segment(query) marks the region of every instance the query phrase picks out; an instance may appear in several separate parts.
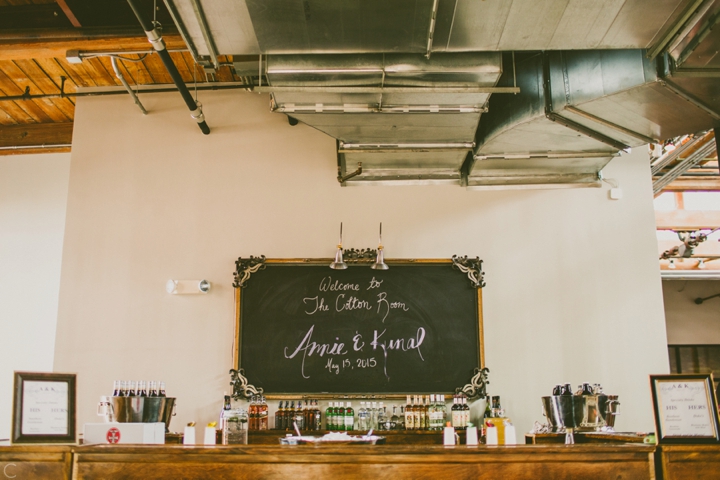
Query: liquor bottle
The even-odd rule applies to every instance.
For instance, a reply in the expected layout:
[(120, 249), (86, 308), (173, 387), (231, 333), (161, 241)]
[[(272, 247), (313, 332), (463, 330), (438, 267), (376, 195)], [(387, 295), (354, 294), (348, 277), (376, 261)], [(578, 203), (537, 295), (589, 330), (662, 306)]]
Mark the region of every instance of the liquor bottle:
[(428, 408), (428, 429), (432, 431), (436, 430), (438, 417), (438, 411), (439, 411), (437, 403), (438, 394), (437, 398), (435, 394), (430, 394), (430, 398)]
[(444, 395), (438, 394), (436, 397), (436, 412), (437, 416), (436, 423), (436, 430), (440, 431), (444, 428), (445, 424), (445, 417), (446, 415), (445, 410)]
[(418, 430), (425, 430), (427, 427), (427, 406), (425, 402), (425, 396), (419, 396), (420, 405), (419, 403), (418, 413), (419, 425)]
[(396, 411), (397, 406), (393, 405), (392, 415), (390, 419), (391, 427), (391, 428), (396, 429), (398, 429), (400, 424), (399, 418)]
[(414, 430), (414, 416), (412, 410), (411, 396), (407, 394), (407, 403), (405, 407), (405, 429), (410, 430)]
[(337, 412), (336, 420), (337, 430), (342, 431), (346, 431), (346, 419), (345, 421), (346, 413), (345, 402), (341, 402)]
[(231, 397), (225, 393), (224, 396), (223, 406), (221, 410), (220, 415), (219, 422), (220, 428), (223, 432), (226, 430), (225, 425), (228, 417), (227, 413), (231, 408)]
[(322, 414), (320, 409), (318, 405), (318, 400), (315, 400), (314, 405), (314, 431), (320, 431), (322, 428)]
[(589, 383), (583, 383), (582, 386), (581, 391), (581, 395), (593, 395), (593, 391), (592, 388)]
[(160, 380), (159, 385), (158, 397), (166, 397), (165, 384), (165, 382), (161, 381)]
[(561, 395), (562, 389), (561, 385), (557, 384), (553, 389), (552, 394), (553, 396), (557, 396)]
[(467, 397), (463, 395), (462, 397), (463, 415), (464, 415), (462, 428), (467, 430), (467, 426), (470, 421), (470, 407), (467, 403)]
[(269, 430), (269, 410), (268, 405), (264, 396), (260, 396), (259, 415), (259, 430)]
[(113, 384), (113, 396), (121, 396), (121, 383), (119, 380), (115, 380)]
[(325, 411), (326, 429), (326, 430), (331, 431), (332, 429), (332, 419), (333, 415), (332, 408), (332, 402), (328, 402), (328, 405)]
[(370, 406), (368, 409), (368, 429), (377, 429), (377, 402), (370, 402)]
[(561, 389), (561, 395), (564, 395), (569, 396), (573, 394), (571, 385), (568, 383), (566, 383)]
[(280, 400), (275, 416), (275, 427), (273, 427), (277, 430), (281, 430), (282, 428), (283, 404), (282, 400), (281, 402)]
[(383, 402), (380, 401), (378, 409), (378, 430), (390, 430), (390, 418), (387, 411), (386, 406), (384, 406)]
[(295, 423), (291, 426), (294, 430), (296, 426), (297, 429), (301, 431), (305, 429), (304, 420), (302, 400), (298, 400), (297, 404), (295, 408), (291, 413), (292, 417), (292, 423)]
[(258, 400), (257, 396), (252, 396), (250, 403), (248, 407), (249, 423), (249, 430), (255, 431), (258, 430)]
[(419, 430), (422, 429), (422, 424), (420, 423), (421, 419), (421, 407), (419, 401), (418, 395), (414, 395), (413, 402), (413, 425), (415, 430)]
[(483, 416), (483, 418), (492, 418), (491, 401), (491, 397), (487, 394), (485, 398), (486, 401), (486, 405), (485, 410)]
[(493, 418), (502, 418), (504, 415), (504, 411), (501, 406), (500, 401), (500, 396), (493, 396), (492, 399), (492, 410)]
[(402, 404), (400, 407), (400, 413), (398, 417), (398, 421), (397, 428), (399, 430), (405, 430), (405, 412), (404, 408), (405, 408)]
[(459, 420), (458, 397), (459, 396), (455, 395), (453, 397), (453, 405), (451, 408), (451, 425), (452, 427), (457, 429), (459, 424)]
[(352, 431), (354, 427), (355, 417), (354, 410), (352, 406), (351, 402), (348, 402), (345, 410), (345, 414), (344, 418), (345, 422), (345, 431)]
[(367, 417), (368, 417), (366, 406), (366, 402), (361, 401), (357, 416), (358, 418), (358, 422), (357, 429), (361, 431), (365, 431), (369, 430)]
[(318, 400), (316, 399), (312, 401), (311, 406), (310, 422), (312, 426), (312, 431), (319, 431), (321, 427), (318, 425), (317, 421), (321, 418), (320, 413), (318, 406)]

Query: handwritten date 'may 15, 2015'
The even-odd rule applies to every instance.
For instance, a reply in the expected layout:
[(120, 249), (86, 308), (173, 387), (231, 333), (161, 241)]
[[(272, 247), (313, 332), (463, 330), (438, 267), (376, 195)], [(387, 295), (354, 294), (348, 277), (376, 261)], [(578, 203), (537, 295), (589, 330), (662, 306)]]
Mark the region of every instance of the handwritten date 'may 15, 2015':
[[(313, 340), (315, 325), (313, 324), (307, 331), (302, 340), (296, 347), (285, 347), (284, 356), (288, 359), (301, 358), (301, 375), (306, 379), (311, 377), (305, 370), (305, 359), (314, 355), (321, 357), (329, 356), (325, 369), (332, 373), (338, 374), (346, 370), (373, 368), (379, 365), (374, 356), (351, 359), (346, 357), (351, 353), (357, 352), (362, 355), (366, 353), (373, 355), (381, 353), (383, 372), (387, 380), (390, 380), (387, 367), (389, 351), (414, 352), (424, 361), (421, 349), (426, 333), (424, 327), (418, 327), (415, 336), (404, 338), (390, 338), (386, 328), (372, 330), (372, 340), (366, 343), (362, 334), (356, 331), (351, 341), (353, 346), (347, 347), (350, 343), (349, 339), (335, 337), (335, 341), (330, 343), (319, 343)], [(330, 311), (331, 305), (335, 312), (350, 312), (357, 310), (372, 312), (384, 323), (392, 310), (409, 311), (408, 307), (404, 302), (388, 300), (386, 292), (381, 290), (383, 280), (371, 279), (366, 289), (362, 290), (359, 283), (342, 283), (328, 276), (321, 280), (318, 289), (321, 293), (316, 296), (303, 298), (306, 315), (311, 316)], [(375, 290), (373, 302), (359, 297), (362, 291)], [(334, 296), (328, 303), (322, 293)], [(366, 345), (370, 351), (366, 352)]]

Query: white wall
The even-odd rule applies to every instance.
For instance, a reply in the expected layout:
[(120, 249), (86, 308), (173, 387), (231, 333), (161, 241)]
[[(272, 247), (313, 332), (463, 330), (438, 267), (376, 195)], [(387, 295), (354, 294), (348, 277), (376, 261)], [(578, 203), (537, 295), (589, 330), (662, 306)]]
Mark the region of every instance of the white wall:
[[(201, 99), (212, 133), (203, 137), (177, 94), (145, 94), (142, 100), (151, 113), (144, 118), (127, 97), (82, 98), (77, 105), (56, 348), (56, 369), (79, 372), (79, 424), (94, 420), (97, 397), (109, 393), (114, 379), (164, 378), (170, 395), (178, 396), (179, 410), (174, 429), (193, 419), (201, 424), (216, 418), (223, 391), (228, 389), (233, 327), (232, 274), (236, 257), (263, 254), (272, 258), (332, 256), (339, 222), (344, 221), (346, 248), (374, 246), (378, 222), (383, 222), (387, 257), (446, 258), (458, 253), (484, 258), (488, 285), (484, 293), (485, 334), (492, 393), (502, 395), (503, 405), (523, 432), (542, 416), (540, 399), (558, 382), (602, 382), (607, 391), (621, 395), (624, 413), (617, 426), (624, 430), (653, 429), (647, 374), (668, 371), (666, 341), (648, 160), (643, 150), (612, 161), (605, 176), (618, 179), (626, 195), (619, 201), (609, 201), (606, 189), (478, 192), (454, 186), (378, 187), (340, 187), (336, 181), (335, 140), (304, 125), (289, 126), (284, 115), (269, 113), (269, 97), (238, 91), (203, 93)], [(163, 288), (169, 279), (210, 279), (214, 288), (207, 296), (171, 296)]]
[(0, 439), (9, 438), (11, 430), (13, 371), (52, 371), (53, 367), (62, 247), (70, 165), (70, 154), (0, 155)]
[(706, 298), (720, 293), (720, 281), (662, 281), (667, 328), (668, 344), (720, 344), (720, 297), (710, 299), (699, 305), (694, 302), (696, 298)]

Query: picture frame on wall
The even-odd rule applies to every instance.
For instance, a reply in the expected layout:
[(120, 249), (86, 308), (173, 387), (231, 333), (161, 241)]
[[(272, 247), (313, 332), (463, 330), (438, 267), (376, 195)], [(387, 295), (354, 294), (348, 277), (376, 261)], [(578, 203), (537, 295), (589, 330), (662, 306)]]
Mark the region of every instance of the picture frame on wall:
[(656, 429), (656, 436), (658, 444), (709, 443), (720, 443), (720, 427), (717, 402), (712, 374), (672, 374), (670, 375), (651, 375), (650, 379)]
[(19, 372), (15, 371), (14, 376), (12, 433), (12, 443), (24, 444), (33, 443), (51, 443), (72, 444), (76, 443), (76, 374), (29, 372)]

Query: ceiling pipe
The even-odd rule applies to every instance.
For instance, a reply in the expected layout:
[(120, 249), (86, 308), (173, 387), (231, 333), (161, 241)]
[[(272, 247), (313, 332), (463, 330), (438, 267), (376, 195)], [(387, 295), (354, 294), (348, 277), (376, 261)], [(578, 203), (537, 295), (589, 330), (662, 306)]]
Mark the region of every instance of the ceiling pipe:
[(205, 120), (200, 104), (194, 100), (170, 56), (161, 35), (151, 22), (146, 18), (140, 10), (136, 0), (128, 0), (129, 4), (139, 21), (151, 44), (158, 54), (178, 89), (186, 104), (191, 112), (191, 117), (196, 120), (202, 132), (206, 135), (210, 133), (210, 129)]
[(111, 63), (116, 76), (121, 82), (138, 107), (139, 107), (144, 116), (148, 114), (146, 110), (135, 93), (125, 79), (117, 63), (117, 59), (114, 55), (111, 58)]

